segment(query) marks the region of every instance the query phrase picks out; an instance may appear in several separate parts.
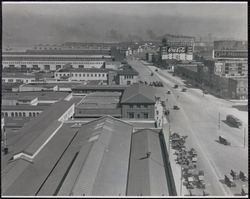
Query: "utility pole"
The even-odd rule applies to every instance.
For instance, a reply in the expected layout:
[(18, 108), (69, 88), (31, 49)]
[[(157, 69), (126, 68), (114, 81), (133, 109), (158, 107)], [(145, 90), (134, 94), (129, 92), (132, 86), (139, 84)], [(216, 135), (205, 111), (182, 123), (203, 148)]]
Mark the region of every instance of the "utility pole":
[(243, 131), (244, 135), (244, 149), (245, 147), (245, 142), (246, 138), (245, 140), (246, 134), (246, 128), (245, 126)]
[(218, 120), (218, 125), (220, 131), (220, 113), (219, 111)]
[(180, 181), (181, 179), (180, 186), (180, 196), (182, 196), (182, 164), (181, 166), (181, 177)]

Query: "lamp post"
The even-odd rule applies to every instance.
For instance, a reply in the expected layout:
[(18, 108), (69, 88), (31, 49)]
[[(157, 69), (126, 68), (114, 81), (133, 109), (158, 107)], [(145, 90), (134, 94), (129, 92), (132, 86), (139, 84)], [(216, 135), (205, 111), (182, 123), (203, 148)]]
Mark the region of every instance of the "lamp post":
[(180, 196), (182, 196), (182, 177), (183, 179), (182, 170), (182, 164), (181, 167), (181, 175), (180, 182), (181, 180), (180, 185)]

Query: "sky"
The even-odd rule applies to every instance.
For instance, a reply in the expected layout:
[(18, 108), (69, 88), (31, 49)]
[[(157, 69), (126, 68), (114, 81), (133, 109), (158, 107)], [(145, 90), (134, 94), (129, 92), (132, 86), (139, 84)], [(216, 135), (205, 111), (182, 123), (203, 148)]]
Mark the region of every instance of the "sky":
[(247, 40), (247, 3), (192, 3), (188, 2), (184, 3), (155, 3), (151, 2), (139, 3), (113, 3), (115, 2), (105, 3), (98, 2), (92, 3), (62, 3), (58, 2), (50, 3), (42, 2), (44, 3), (11, 3), (3, 2), (2, 7), (2, 32), (4, 45), (30, 45), (42, 43), (61, 43), (70, 41), (81, 42), (101, 42), (124, 41), (137, 39), (144, 40), (160, 38), (165, 34), (174, 34), (192, 36), (206, 36), (210, 33), (218, 38), (233, 38), (239, 40)]

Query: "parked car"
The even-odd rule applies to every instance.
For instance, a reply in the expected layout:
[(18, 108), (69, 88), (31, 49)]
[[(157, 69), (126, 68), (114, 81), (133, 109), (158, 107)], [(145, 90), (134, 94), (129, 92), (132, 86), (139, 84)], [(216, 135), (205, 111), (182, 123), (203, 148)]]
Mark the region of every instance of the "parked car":
[(219, 142), (222, 144), (226, 145), (230, 145), (230, 144), (223, 136), (219, 136)]
[(174, 105), (173, 108), (175, 110), (179, 110), (180, 108), (176, 105)]
[(167, 91), (167, 94), (171, 94), (171, 91)]
[(158, 69), (155, 69), (156, 72), (158, 72)]
[(173, 88), (178, 88), (178, 85), (176, 83)]
[(182, 92), (186, 92), (188, 90), (186, 88), (182, 88)]
[(204, 94), (208, 94), (208, 91), (206, 90), (203, 91)]

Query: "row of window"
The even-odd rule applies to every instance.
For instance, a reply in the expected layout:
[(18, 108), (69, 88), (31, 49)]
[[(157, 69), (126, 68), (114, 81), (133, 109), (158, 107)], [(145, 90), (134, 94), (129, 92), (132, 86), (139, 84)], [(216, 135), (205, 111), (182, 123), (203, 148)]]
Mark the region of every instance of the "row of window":
[[(3, 64), (9, 65), (12, 64), (12, 65), (14, 64), (18, 65), (31, 64), (35, 64), (33, 65), (39, 64), (43, 65), (44, 64), (64, 64), (66, 63), (58, 62), (13, 62), (3, 61)], [(86, 61), (82, 61), (84, 62), (72, 62), (69, 64), (103, 64), (104, 62), (105, 61), (99, 62), (101, 61), (90, 61), (92, 62)]]
[(136, 104), (138, 105), (129, 105), (129, 108), (148, 108), (148, 105), (144, 104), (145, 105)]
[(28, 63), (30, 61), (89, 61), (106, 60), (106, 59), (110, 60), (110, 58), (104, 57), (95, 57), (91, 58), (79, 57), (3, 57), (3, 60), (7, 62), (10, 61), (16, 61), (20, 62), (25, 61)]
[[(16, 81), (14, 82), (21, 83), (26, 83), (24, 82), (28, 83), (30, 81), (26, 79), (27, 80), (23, 79), (16, 79)], [(2, 79), (2, 83), (3, 82), (13, 83), (14, 81), (14, 79)], [(31, 80), (31, 82), (35, 81), (36, 80)]]
[[(129, 118), (135, 118), (135, 113), (131, 112), (129, 112), (127, 113), (128, 117)], [(149, 116), (149, 114), (147, 113), (143, 113), (143, 117), (142, 118), (147, 119)], [(142, 114), (136, 114), (136, 118), (141, 118), (141, 115)]]
[[(11, 112), (10, 117), (35, 117), (39, 115), (39, 112), (28, 112), (30, 113), (26, 115), (26, 112)], [(1, 113), (2, 117), (9, 117), (8, 112), (3, 112)]]
[(66, 76), (70, 77), (68, 76), (75, 77), (79, 77), (77, 76), (82, 77), (86, 77), (84, 76), (89, 77), (104, 77), (108, 74), (99, 74), (101, 73), (97, 74), (90, 74), (86, 73), (88, 74), (82, 73), (83, 74), (79, 73), (75, 73), (69, 74), (70, 73), (67, 74), (63, 73), (65, 74), (60, 73), (56, 73), (55, 76), (58, 77)]
[(133, 79), (133, 75), (124, 75), (124, 79)]

